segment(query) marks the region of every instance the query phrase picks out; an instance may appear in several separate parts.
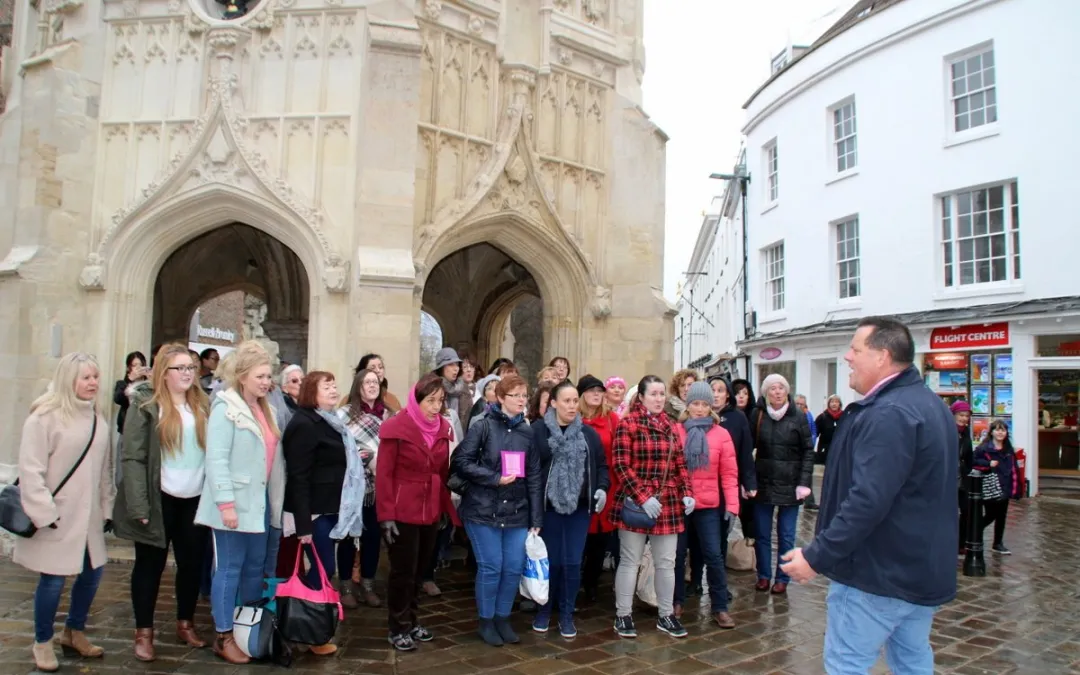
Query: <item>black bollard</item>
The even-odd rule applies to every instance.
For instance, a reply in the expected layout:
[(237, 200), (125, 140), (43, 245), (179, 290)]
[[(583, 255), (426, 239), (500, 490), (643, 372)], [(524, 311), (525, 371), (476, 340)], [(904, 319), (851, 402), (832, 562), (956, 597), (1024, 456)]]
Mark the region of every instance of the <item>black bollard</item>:
[(963, 568), (963, 576), (976, 577), (986, 577), (986, 567), (984, 557), (983, 530), (982, 494), (983, 472), (973, 469), (966, 478), (968, 515), (966, 536), (966, 553)]

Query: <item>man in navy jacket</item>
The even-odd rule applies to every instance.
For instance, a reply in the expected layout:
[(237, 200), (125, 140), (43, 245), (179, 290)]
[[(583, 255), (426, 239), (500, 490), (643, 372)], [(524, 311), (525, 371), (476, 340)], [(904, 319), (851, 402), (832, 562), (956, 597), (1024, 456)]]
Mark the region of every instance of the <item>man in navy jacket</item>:
[(831, 579), (824, 650), (825, 669), (831, 675), (866, 674), (875, 663), (883, 645), (891, 672), (919, 675), (934, 673), (933, 654), (929, 639), (935, 608), (954, 599), (957, 587), (954, 551), (958, 548), (958, 515), (955, 503), (958, 459), (953, 418), (939, 397), (927, 388), (914, 364), (915, 348), (909, 329), (891, 318), (871, 317), (861, 320), (845, 359), (851, 368), (850, 387), (865, 397), (847, 408), (830, 445), (815, 539), (808, 547), (788, 552), (784, 569), (795, 580), (805, 583), (820, 573)]

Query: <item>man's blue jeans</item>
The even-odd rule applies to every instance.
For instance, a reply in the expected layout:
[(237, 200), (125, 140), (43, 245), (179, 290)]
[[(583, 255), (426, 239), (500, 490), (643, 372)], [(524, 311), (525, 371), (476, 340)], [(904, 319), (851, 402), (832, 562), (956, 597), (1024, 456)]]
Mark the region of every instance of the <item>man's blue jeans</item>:
[[(686, 529), (679, 536), (675, 565), (675, 587), (673, 600), (675, 604), (684, 604), (686, 591), (685, 570), (687, 555), (691, 542), (697, 541), (698, 557), (690, 557), (694, 565), (704, 564), (708, 580), (712, 614), (728, 611), (726, 570), (722, 551), (726, 543), (727, 528), (723, 509), (719, 507), (697, 510), (685, 518)], [(700, 572), (696, 569), (697, 574), (700, 579)]]
[[(769, 504), (753, 503), (756, 535), (755, 546), (758, 579), (773, 579), (777, 582), (790, 583), (790, 578), (780, 567), (782, 556), (795, 547), (795, 539), (799, 510), (799, 505), (783, 506), (776, 506)], [(778, 556), (774, 578), (771, 574), (772, 560), (771, 551), (772, 547), (773, 515), (778, 510), (777, 525)]]
[(525, 564), (525, 542), (528, 532), (527, 528), (505, 528), (486, 526), (467, 521), (464, 525), (472, 546), (477, 563), (475, 591), (479, 618), (485, 619), (510, 616)]
[(891, 672), (906, 675), (932, 675), (934, 671), (934, 657), (929, 639), (933, 617), (937, 608), (912, 604), (902, 600), (875, 595), (832, 581), (827, 596), (827, 624), (824, 645), (824, 669), (831, 675), (866, 675), (877, 661), (881, 650), (885, 649), (886, 662)]
[(581, 508), (569, 515), (562, 515), (550, 509), (546, 511), (541, 536), (547, 549), (549, 562), (550, 580), (549, 602), (539, 608), (538, 617), (550, 617), (557, 603), (562, 619), (572, 618), (576, 597), (580, 588), (582, 563), (591, 516), (587, 508)]
[[(66, 577), (59, 575), (41, 574), (34, 596), (35, 641), (39, 643), (44, 643), (53, 637), (55, 620), (64, 586)], [(72, 587), (70, 606), (65, 624), (67, 628), (78, 631), (84, 631), (91, 604), (95, 597), (105, 566), (93, 569), (88, 550), (84, 557), (84, 564)]]

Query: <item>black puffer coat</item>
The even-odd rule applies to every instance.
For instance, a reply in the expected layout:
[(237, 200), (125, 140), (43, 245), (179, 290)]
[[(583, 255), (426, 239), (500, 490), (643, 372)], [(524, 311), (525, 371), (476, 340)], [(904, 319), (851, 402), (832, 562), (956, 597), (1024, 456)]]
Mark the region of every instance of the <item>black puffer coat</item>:
[(789, 397), (788, 408), (784, 417), (776, 422), (767, 414), (765, 398), (759, 399), (758, 406), (751, 414), (750, 421), (757, 451), (756, 462), (758, 490), (757, 503), (781, 506), (799, 505), (795, 492), (798, 486), (811, 487), (813, 471), (813, 444), (808, 420)]
[[(513, 421), (497, 406), (493, 406), (482, 419), (476, 420), (454, 452), (451, 461), (451, 471), (471, 484), (462, 497), (457, 513), (462, 521), (491, 527), (512, 528), (540, 528), (543, 524), (542, 476), (539, 452), (534, 447), (532, 429), (522, 415)], [(500, 487), (499, 482), (502, 475), (501, 451), (525, 451), (525, 477)]]

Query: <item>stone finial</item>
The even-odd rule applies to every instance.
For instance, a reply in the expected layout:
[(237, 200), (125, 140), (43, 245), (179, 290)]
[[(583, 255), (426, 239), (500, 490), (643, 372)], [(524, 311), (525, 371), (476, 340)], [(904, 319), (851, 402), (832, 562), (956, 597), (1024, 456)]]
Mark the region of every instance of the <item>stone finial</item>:
[(594, 317), (597, 319), (604, 319), (611, 315), (612, 310), (611, 299), (611, 289), (604, 286), (596, 286), (594, 293), (594, 298), (590, 307)]

